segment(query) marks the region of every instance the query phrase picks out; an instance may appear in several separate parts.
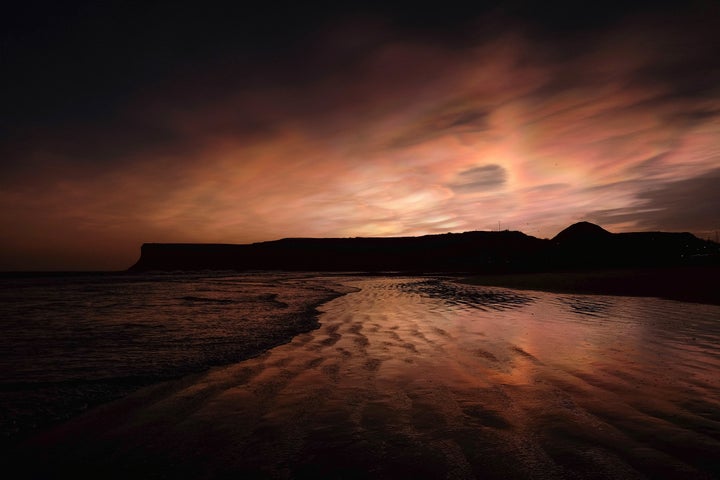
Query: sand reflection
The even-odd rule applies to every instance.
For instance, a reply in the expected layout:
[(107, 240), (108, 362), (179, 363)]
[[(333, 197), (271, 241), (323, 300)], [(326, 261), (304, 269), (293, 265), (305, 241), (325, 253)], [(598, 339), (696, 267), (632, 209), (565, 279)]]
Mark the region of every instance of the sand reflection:
[(126, 400), (95, 410), (82, 418), (35, 440), (25, 451), (45, 457), (43, 464), (55, 472), (70, 468), (115, 478), (136, 474), (189, 478), (212, 478), (235, 475), (281, 478), (312, 476), (323, 478), (708, 478), (720, 472), (720, 346), (719, 307), (651, 299), (561, 295), (459, 285), (439, 279), (373, 278), (346, 280), (359, 290), (322, 306), (321, 327), (259, 357), (198, 376), (148, 389)]

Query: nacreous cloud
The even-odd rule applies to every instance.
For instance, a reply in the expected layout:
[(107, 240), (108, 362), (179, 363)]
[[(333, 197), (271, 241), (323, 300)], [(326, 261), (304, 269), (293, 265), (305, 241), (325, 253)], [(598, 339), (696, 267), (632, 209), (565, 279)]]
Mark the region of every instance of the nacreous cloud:
[[(2, 238), (5, 265), (13, 258), (62, 258), (56, 264), (77, 264), (101, 241), (113, 255), (93, 257), (85, 266), (120, 269), (132, 263), (141, 242), (252, 242), (292, 236), (411, 235), (505, 227), (547, 238), (574, 221), (591, 218), (612, 231), (650, 228), (707, 232), (717, 227), (716, 199), (708, 181), (716, 182), (720, 154), (720, 71), (697, 66), (717, 64), (717, 30), (709, 20), (692, 29), (668, 29), (668, 18), (642, 19), (562, 40), (516, 28), (456, 44), (421, 35), (401, 33), (374, 23), (354, 28), (352, 38), (339, 27), (307, 48), (301, 70), (296, 64), (222, 65), (137, 95), (109, 124), (69, 124), (19, 137), (9, 148), (0, 182), (1, 222), (13, 228)], [(705, 200), (692, 202), (694, 190)]]
[(704, 238), (714, 239), (716, 233), (720, 228), (720, 180), (720, 167), (689, 179), (648, 186), (648, 190), (637, 193), (638, 203), (634, 206), (594, 212), (588, 216), (594, 221), (606, 224), (629, 222), (645, 230), (660, 230), (665, 229), (677, 231), (690, 230)]
[(507, 175), (505, 169), (499, 165), (486, 165), (475, 167), (459, 172), (456, 181), (450, 184), (450, 188), (457, 193), (467, 193), (484, 192), (500, 188), (505, 184)]

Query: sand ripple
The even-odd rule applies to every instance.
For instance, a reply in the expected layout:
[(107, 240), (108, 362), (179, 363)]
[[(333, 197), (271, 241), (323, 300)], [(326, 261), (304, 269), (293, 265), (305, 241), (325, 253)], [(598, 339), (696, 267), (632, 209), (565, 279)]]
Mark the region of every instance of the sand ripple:
[(33, 441), (25, 451), (43, 460), (35, 463), (56, 474), (64, 469), (94, 473), (99, 478), (226, 478), (530, 478), (711, 478), (720, 472), (720, 308), (652, 299), (560, 295), (456, 285), (441, 279), (371, 278), (346, 282), (359, 290), (321, 306), (320, 328), (251, 360), (196, 376), (146, 389), (120, 402), (102, 407)]

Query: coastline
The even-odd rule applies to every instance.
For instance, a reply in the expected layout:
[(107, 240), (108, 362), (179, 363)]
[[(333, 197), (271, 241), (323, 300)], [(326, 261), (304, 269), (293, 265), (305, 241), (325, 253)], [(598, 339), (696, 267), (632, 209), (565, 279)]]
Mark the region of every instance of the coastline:
[[(289, 305), (279, 300), (280, 307), (275, 314), (279, 326), (271, 331), (272, 335), (265, 335), (253, 342), (237, 344), (233, 354), (209, 359), (204, 363), (197, 362), (179, 366), (172, 370), (166, 368), (161, 371), (148, 369), (142, 373), (133, 372), (100, 378), (14, 381), (7, 379), (0, 380), (0, 401), (6, 409), (0, 417), (0, 448), (4, 453), (0, 457), (4, 457), (7, 451), (44, 432), (62, 425), (103, 406), (113, 404), (146, 389), (200, 375), (213, 369), (235, 364), (260, 356), (273, 349), (291, 342), (298, 336), (319, 328), (318, 318), (321, 313), (319, 307), (354, 290), (334, 281), (316, 285), (309, 296), (295, 298)], [(94, 278), (96, 274), (89, 272), (83, 272), (74, 276)], [(33, 280), (37, 273), (26, 273), (20, 277)], [(101, 272), (105, 276), (116, 276), (115, 272)], [(59, 272), (55, 276), (65, 276), (67, 272)], [(294, 279), (306, 276), (294, 275)]]
[(655, 297), (686, 302), (720, 305), (720, 266), (682, 266), (672, 267), (595, 270), (577, 270), (531, 273), (486, 274), (466, 277), (458, 281), (465, 284), (492, 286), (524, 290), (534, 290), (557, 293), (650, 297)]
[[(116, 478), (426, 478), (710, 478), (720, 470), (716, 454), (720, 449), (716, 418), (718, 380), (705, 372), (717, 363), (717, 307), (628, 298), (570, 299), (548, 294), (526, 295), (520, 292), (489, 292), (456, 282), (422, 277), (366, 278), (347, 282), (360, 289), (321, 305), (320, 327), (251, 359), (142, 389), (119, 401), (104, 405), (23, 443), (9, 458), (25, 478), (48, 478), (64, 474)], [(693, 323), (682, 323), (684, 315), (692, 315)]]

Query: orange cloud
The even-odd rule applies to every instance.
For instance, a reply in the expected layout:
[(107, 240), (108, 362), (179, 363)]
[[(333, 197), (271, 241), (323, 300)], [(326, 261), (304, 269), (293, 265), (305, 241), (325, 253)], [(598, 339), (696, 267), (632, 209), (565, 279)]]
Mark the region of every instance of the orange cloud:
[[(0, 221), (13, 227), (3, 240), (5, 266), (23, 257), (50, 259), (56, 251), (57, 267), (123, 268), (133, 263), (141, 242), (252, 242), (291, 236), (414, 235), (504, 227), (548, 238), (573, 221), (600, 215), (610, 230), (621, 231), (645, 226), (640, 216), (626, 213), (648, 209), (648, 190), (701, 176), (720, 165), (720, 100), (716, 90), (701, 96), (684, 95), (671, 76), (654, 78), (646, 73), (654, 67), (682, 69), (682, 57), (675, 64), (646, 46), (648, 39), (659, 38), (657, 31), (626, 26), (586, 43), (583, 54), (563, 58), (549, 45), (514, 32), (460, 48), (383, 34), (345, 66), (307, 83), (258, 82), (194, 96), (192, 79), (179, 82), (176, 87), (139, 96), (110, 130), (80, 125), (37, 139), (31, 148), (14, 153), (30, 166), (11, 172), (2, 183)], [(329, 56), (347, 52), (340, 47), (321, 52)], [(699, 228), (671, 221), (668, 228)], [(675, 45), (672, 38), (662, 37), (667, 49)], [(336, 30), (334, 42), (347, 41)], [(92, 255), (96, 244), (105, 252)], [(622, 218), (606, 213), (624, 211)]]

